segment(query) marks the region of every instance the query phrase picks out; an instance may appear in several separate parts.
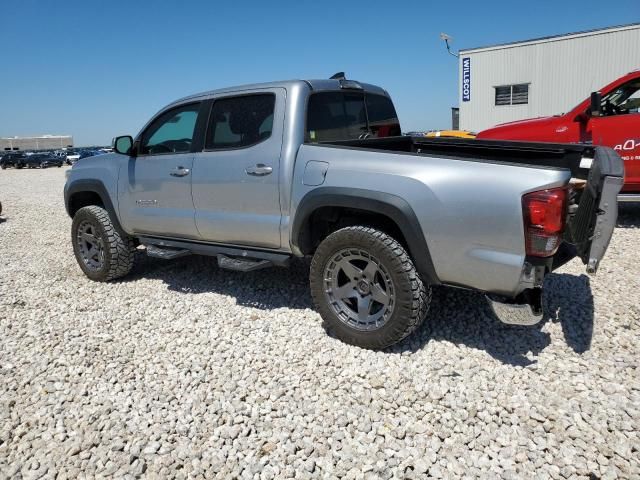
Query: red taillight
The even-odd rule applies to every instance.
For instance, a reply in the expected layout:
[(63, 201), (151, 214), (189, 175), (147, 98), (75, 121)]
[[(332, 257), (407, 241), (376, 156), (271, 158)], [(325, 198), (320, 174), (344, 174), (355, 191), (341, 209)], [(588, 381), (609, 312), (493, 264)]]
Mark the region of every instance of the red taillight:
[(561, 242), (562, 232), (565, 226), (567, 193), (565, 188), (560, 188), (534, 192), (524, 195), (522, 200), (523, 206), (525, 233), (526, 254), (532, 256), (547, 257), (555, 254)]

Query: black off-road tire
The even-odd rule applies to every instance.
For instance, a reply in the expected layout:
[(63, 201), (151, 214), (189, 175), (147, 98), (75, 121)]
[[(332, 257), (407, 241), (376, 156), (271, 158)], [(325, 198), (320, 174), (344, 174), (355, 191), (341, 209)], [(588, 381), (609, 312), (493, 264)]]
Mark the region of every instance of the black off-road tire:
[[(99, 206), (89, 206), (79, 209), (73, 217), (71, 233), (73, 249), (77, 262), (87, 277), (94, 281), (105, 282), (126, 276), (133, 269), (136, 249), (135, 243), (132, 237), (118, 232), (105, 209)], [(83, 259), (77, 239), (78, 227), (87, 221), (95, 227), (95, 231), (103, 242), (103, 260), (101, 268), (96, 270), (88, 267)]]
[[(409, 335), (419, 327), (427, 314), (431, 299), (431, 288), (424, 284), (409, 255), (400, 243), (384, 232), (366, 226), (351, 226), (339, 230), (326, 237), (318, 247), (313, 257), (310, 270), (310, 282), (311, 292), (315, 307), (324, 320), (324, 327), (342, 341), (367, 349), (383, 349), (400, 341)], [(395, 291), (395, 304), (392, 314), (380, 328), (365, 331), (354, 328), (341, 320), (332, 307), (325, 291), (325, 270), (334, 257), (346, 249), (355, 249), (366, 252), (379, 260), (389, 274)]]

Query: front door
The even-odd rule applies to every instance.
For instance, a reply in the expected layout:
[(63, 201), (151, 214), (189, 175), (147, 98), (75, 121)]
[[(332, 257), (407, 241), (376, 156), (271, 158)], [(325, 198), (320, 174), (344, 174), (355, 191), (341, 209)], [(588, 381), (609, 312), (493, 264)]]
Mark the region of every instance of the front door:
[(593, 145), (602, 145), (611, 147), (624, 159), (625, 173), (625, 179), (622, 191), (640, 192), (640, 79), (636, 79), (624, 84), (602, 98), (602, 116), (592, 117), (590, 121), (591, 138)]
[(162, 113), (152, 121), (139, 137), (138, 156), (130, 157), (121, 170), (119, 180), (119, 209), (124, 228), (137, 234), (149, 234), (174, 237), (199, 238), (195, 223), (191, 186), (194, 155), (192, 142), (201, 104), (199, 102), (180, 106)]
[(211, 112), (205, 142), (205, 150), (195, 155), (193, 184), (192, 189), (197, 228), (204, 240), (221, 243), (269, 248), (281, 247), (280, 234), (281, 211), (279, 184), (281, 151), (283, 139), (285, 99), (285, 89), (275, 88), (215, 98)]

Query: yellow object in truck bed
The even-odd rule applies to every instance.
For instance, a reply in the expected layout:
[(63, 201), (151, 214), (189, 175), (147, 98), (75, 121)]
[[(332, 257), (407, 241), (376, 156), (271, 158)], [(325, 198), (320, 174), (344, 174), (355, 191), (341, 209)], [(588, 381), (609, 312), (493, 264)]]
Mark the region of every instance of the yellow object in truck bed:
[(475, 138), (476, 134), (472, 132), (460, 130), (438, 130), (436, 131), (431, 131), (424, 134), (425, 137), (432, 138), (440, 137), (451, 138), (456, 138), (471, 139)]

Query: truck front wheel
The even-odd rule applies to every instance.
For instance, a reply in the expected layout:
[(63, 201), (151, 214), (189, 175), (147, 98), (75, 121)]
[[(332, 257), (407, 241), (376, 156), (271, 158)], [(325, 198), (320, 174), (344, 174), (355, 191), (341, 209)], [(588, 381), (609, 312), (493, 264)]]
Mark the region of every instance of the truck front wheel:
[(118, 232), (114, 226), (107, 211), (99, 206), (89, 206), (79, 209), (73, 217), (72, 226), (72, 241), (74, 253), (77, 261), (86, 276), (92, 280), (104, 282), (119, 278), (128, 274), (133, 266), (136, 247), (132, 238)]
[(312, 260), (310, 272), (311, 292), (315, 306), (324, 320), (325, 328), (347, 343), (370, 349), (381, 349), (397, 343), (415, 330), (425, 318), (431, 298), (431, 289), (424, 285), (409, 256), (400, 243), (390, 236), (376, 229), (362, 226), (353, 226), (341, 229), (327, 236), (317, 249)]

